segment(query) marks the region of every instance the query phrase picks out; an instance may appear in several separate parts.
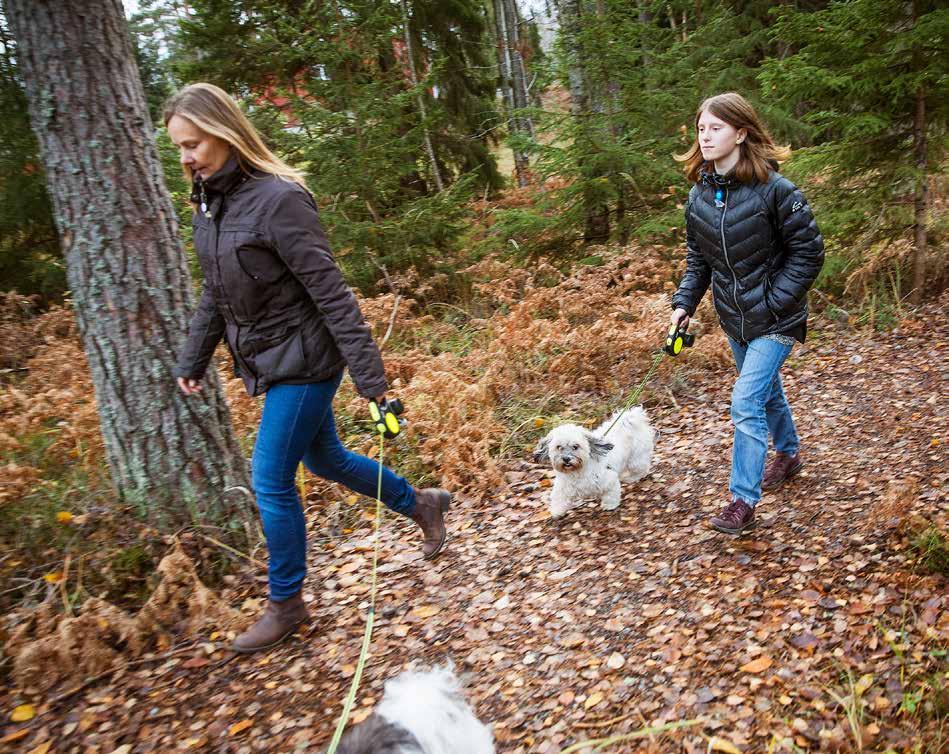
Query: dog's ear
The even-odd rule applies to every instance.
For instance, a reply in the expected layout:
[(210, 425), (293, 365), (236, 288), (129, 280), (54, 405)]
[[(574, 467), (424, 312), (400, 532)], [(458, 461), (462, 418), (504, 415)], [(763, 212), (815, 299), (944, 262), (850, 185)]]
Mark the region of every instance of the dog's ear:
[(549, 434), (539, 441), (533, 452), (533, 458), (536, 463), (547, 463), (550, 461), (549, 452), (549, 447), (550, 439)]
[(601, 458), (606, 456), (614, 447), (615, 445), (596, 436), (588, 432), (586, 434), (589, 444), (592, 456)]

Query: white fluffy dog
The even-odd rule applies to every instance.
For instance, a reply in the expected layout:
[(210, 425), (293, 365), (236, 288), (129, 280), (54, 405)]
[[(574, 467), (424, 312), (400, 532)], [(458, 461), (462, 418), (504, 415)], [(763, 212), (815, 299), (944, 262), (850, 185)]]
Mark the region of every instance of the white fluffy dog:
[(587, 499), (599, 500), (603, 510), (613, 510), (619, 506), (621, 498), (621, 482), (636, 482), (649, 472), (654, 446), (654, 432), (643, 408), (640, 406), (616, 412), (592, 432), (574, 424), (564, 424), (553, 429), (540, 442), (534, 452), (536, 462), (550, 462), (556, 473), (549, 502), (551, 516), (561, 516)]
[(450, 665), (423, 671), (406, 671), (385, 683), (383, 698), (370, 717), (345, 734), (337, 749), (337, 754), (494, 754), (493, 736), (489, 729), (478, 720), (464, 698), (460, 683)]

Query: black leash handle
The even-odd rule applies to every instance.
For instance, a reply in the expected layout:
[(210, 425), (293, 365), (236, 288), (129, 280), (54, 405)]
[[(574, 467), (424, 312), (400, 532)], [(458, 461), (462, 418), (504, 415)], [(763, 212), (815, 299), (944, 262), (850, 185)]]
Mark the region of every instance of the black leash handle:
[(664, 352), (675, 358), (685, 347), (692, 347), (694, 343), (694, 334), (687, 332), (687, 326), (681, 328), (679, 322), (670, 326), (663, 349)]

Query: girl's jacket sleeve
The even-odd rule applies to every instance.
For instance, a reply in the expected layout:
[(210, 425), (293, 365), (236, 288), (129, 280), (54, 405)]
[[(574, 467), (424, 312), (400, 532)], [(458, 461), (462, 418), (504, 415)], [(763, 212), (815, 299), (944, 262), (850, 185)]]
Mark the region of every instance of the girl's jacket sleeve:
[(776, 226), (784, 252), (784, 262), (774, 275), (768, 297), (768, 304), (772, 311), (780, 317), (795, 310), (805, 298), (808, 290), (816, 279), (822, 267), (824, 258), (824, 242), (812, 212), (802, 192), (788, 180), (782, 177), (776, 183), (772, 197), (772, 204)]
[(690, 192), (684, 211), (686, 226), (687, 254), (687, 264), (686, 271), (672, 299), (673, 309), (682, 308), (692, 317), (709, 285), (711, 278), (711, 268), (699, 248), (689, 223), (689, 216), (691, 205), (695, 195), (698, 190), (698, 186), (694, 186)]

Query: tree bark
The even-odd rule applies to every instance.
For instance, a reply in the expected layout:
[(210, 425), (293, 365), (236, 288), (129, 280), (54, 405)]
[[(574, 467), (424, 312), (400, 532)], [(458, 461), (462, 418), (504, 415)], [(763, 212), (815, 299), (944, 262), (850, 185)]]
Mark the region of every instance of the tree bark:
[(409, 18), (406, 0), (401, 0), (401, 7), (403, 18), (403, 26), (407, 57), (412, 86), (416, 91), (417, 103), (423, 124), (423, 132), (424, 148), (429, 159), (433, 178), (438, 192), (442, 192), (444, 188), (441, 174), (432, 143), (427, 123), (427, 112), (425, 106), (423, 93), (418, 88), (418, 78), (415, 66), (414, 51), (409, 24)]
[(920, 87), (917, 91), (914, 124), (914, 147), (915, 165), (917, 172), (914, 200), (914, 247), (912, 271), (912, 289), (909, 301), (915, 304), (921, 303), (925, 292), (926, 272), (928, 252), (927, 226), (929, 198), (929, 183), (927, 169), (926, 99), (924, 89)]
[[(926, 97), (925, 90), (921, 84), (916, 90), (913, 136), (913, 146), (915, 166), (917, 171), (914, 195), (914, 248), (912, 268), (912, 289), (910, 295), (911, 303), (918, 304), (922, 302), (925, 291), (925, 279), (928, 251), (927, 227), (929, 196), (929, 184), (927, 168)], [(913, 0), (912, 13), (914, 26), (918, 23), (919, 13), (919, 0)], [(914, 67), (918, 70), (922, 67), (918, 50), (913, 53)]]
[[(494, 0), (493, 6), (498, 47), (498, 55), (503, 96), (508, 112), (508, 124), (511, 134), (522, 134), (533, 137), (533, 122), (523, 114), (523, 110), (529, 106), (529, 99), (519, 29), (519, 20), (515, 0)], [(529, 184), (529, 162), (527, 154), (515, 148), (514, 153), (515, 169), (518, 185), (523, 187)]]
[(249, 532), (250, 511), (247, 469), (213, 368), (200, 397), (185, 398), (170, 375), (177, 348), (186, 333), (194, 300), (186, 259), (179, 241), (176, 215), (167, 192), (120, 0), (6, 0), (5, 8), (16, 43), (16, 56), (24, 77), (32, 126), (37, 135), (67, 266), (67, 274), (79, 328), (94, 386), (107, 458), (118, 495), (164, 529), (201, 522)]

